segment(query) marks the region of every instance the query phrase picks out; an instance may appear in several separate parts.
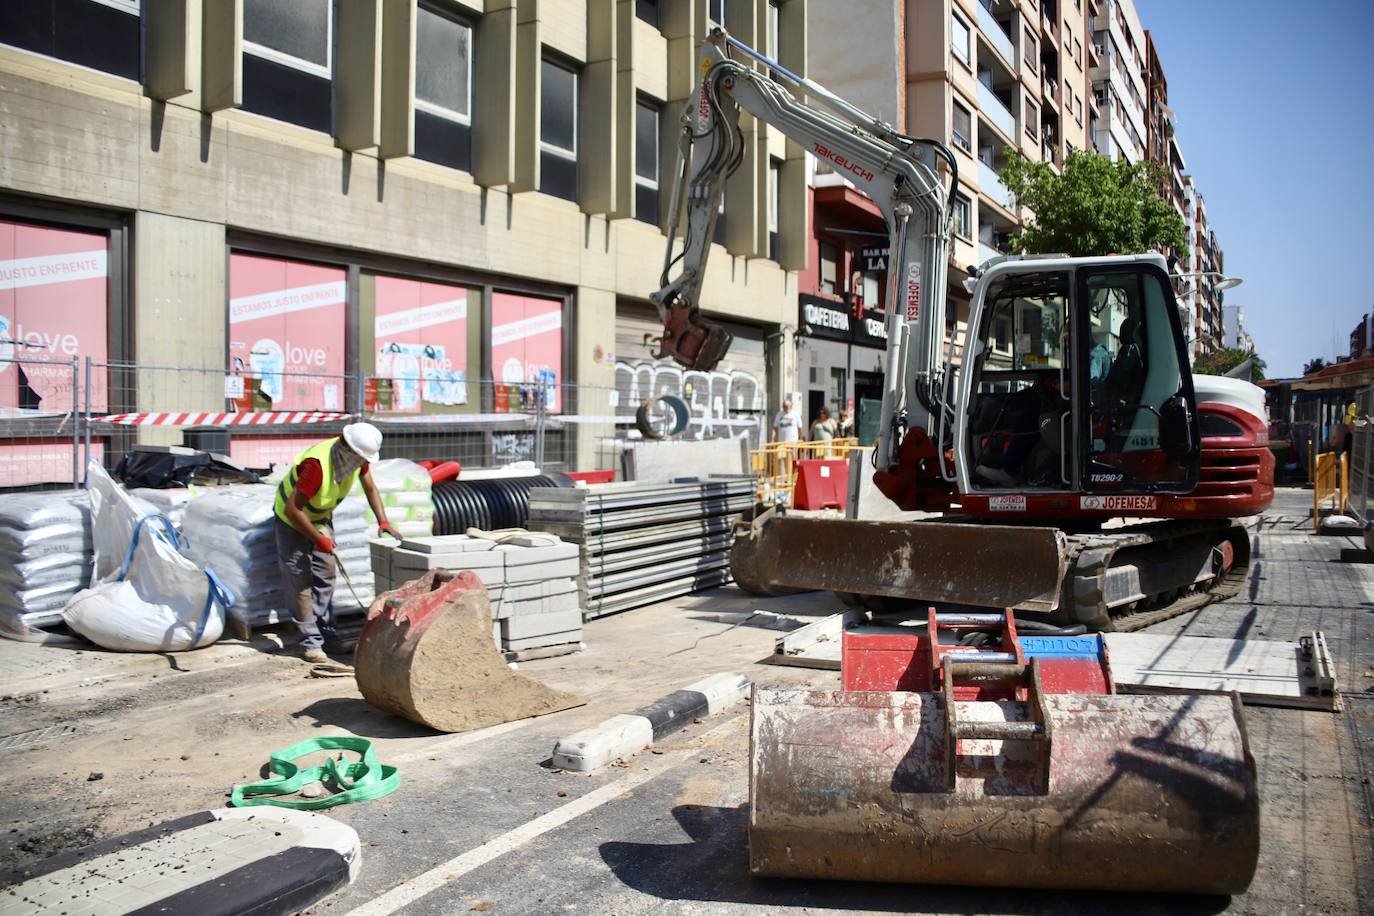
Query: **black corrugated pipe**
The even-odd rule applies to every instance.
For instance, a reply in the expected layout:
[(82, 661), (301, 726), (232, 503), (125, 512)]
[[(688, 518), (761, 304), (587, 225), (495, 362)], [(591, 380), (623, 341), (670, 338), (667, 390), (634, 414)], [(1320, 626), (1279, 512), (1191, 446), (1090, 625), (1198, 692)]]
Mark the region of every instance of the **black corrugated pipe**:
[(435, 508), (434, 535), (460, 535), (471, 527), (487, 530), (525, 527), (528, 521), (530, 490), (537, 487), (571, 487), (574, 481), (562, 474), (446, 481), (435, 484), (432, 491)]

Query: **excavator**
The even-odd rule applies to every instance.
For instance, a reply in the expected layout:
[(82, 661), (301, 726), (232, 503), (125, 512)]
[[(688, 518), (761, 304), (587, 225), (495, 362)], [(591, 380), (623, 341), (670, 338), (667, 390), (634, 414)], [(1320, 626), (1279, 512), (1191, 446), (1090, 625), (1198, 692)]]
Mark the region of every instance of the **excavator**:
[[(1245, 580), (1251, 545), (1241, 518), (1261, 512), (1273, 498), (1273, 472), (1262, 393), (1248, 382), (1191, 375), (1169, 264), (1159, 253), (1082, 257), (1051, 255), (998, 257), (968, 268), (971, 305), (962, 341), (947, 301), (953, 189), (958, 186), (958, 158), (940, 141), (907, 135), (718, 29), (702, 43), (700, 91), (683, 112), (662, 287), (650, 296), (665, 323), (659, 354), (690, 368), (709, 370), (729, 351), (730, 333), (700, 312), (700, 293), (725, 179), (743, 160), (742, 113), (771, 126), (840, 173), (880, 209), (890, 234), (885, 313), (887, 340), (881, 428), (872, 455), (872, 483), (910, 519), (827, 518), (763, 506), (736, 538), (731, 573), (744, 589), (767, 594), (826, 588), (871, 611), (926, 611), (924, 642), (898, 639), (899, 663), (885, 679), (853, 674), (846, 644), (841, 691), (756, 689), (751, 713), (750, 856), (754, 874), (925, 883), (1237, 893), (1250, 883), (1258, 852), (1258, 803), (1254, 768), (1239, 702), (1227, 697), (1119, 696), (1107, 674), (1084, 680), (1056, 675), (1058, 660), (1086, 630), (1131, 630), (1233, 594)], [(952, 633), (967, 651), (944, 650)]]

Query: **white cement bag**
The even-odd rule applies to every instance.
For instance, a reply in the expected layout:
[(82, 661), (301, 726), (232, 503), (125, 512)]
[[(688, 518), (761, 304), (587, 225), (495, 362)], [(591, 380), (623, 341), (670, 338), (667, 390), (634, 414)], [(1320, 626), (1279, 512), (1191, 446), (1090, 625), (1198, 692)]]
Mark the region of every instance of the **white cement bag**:
[(225, 609), (234, 599), (216, 583), (210, 570), (203, 571), (179, 552), (170, 523), (159, 516), (150, 516), (94, 461), (88, 469), (92, 511), (92, 521), (99, 585), (75, 594), (62, 613), (69, 628), (104, 648), (122, 651), (180, 651), (209, 645), (220, 637), (225, 623)]

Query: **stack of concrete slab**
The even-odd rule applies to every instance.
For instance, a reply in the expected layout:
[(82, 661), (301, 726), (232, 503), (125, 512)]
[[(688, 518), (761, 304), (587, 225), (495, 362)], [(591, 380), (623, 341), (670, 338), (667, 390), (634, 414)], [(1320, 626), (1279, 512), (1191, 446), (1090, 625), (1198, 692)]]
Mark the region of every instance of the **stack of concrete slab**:
[(579, 572), (579, 548), (552, 535), (530, 534), (509, 535), (499, 541), (462, 535), (407, 538), (398, 545), (393, 539), (380, 538), (372, 542), (372, 573), (378, 592), (394, 589), (434, 568), (473, 572), (486, 585), (493, 614), (493, 638), (507, 652), (551, 654), (557, 646), (573, 652), (582, 641), (582, 614), (576, 578)]
[(594, 618), (729, 582), (729, 558), (734, 520), (754, 502), (754, 479), (745, 475), (722, 475), (698, 478), (613, 483), (566, 489), (535, 490), (530, 494), (530, 529), (550, 532), (582, 546), (581, 595), (587, 618)]

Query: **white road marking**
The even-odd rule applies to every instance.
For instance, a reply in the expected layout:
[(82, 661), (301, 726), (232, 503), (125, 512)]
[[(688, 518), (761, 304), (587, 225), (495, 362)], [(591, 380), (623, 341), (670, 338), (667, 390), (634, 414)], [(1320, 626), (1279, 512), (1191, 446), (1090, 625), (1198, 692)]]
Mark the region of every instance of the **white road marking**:
[[(628, 793), (666, 771), (702, 752), (694, 747), (661, 756), (641, 771), (629, 774), (488, 841), (399, 885), (350, 912), (346, 916), (383, 916), (394, 912), (455, 881), (464, 875), (595, 809)], [(731, 716), (699, 737), (706, 738), (732, 724), (735, 718)]]

